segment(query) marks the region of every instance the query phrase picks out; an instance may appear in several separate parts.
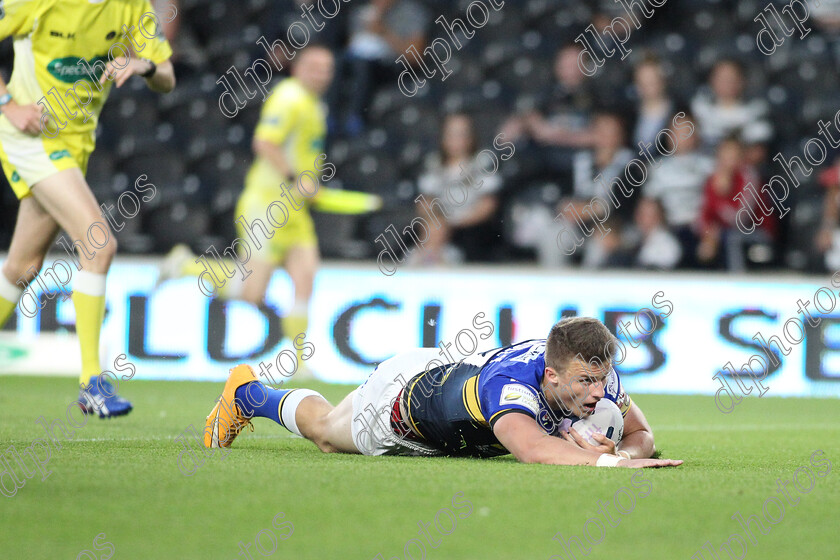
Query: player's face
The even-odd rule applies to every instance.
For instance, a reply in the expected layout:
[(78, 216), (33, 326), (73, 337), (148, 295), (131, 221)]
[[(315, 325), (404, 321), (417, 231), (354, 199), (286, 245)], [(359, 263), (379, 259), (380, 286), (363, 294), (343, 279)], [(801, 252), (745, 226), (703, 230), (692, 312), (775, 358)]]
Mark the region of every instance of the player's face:
[(611, 364), (592, 365), (575, 358), (567, 367), (565, 372), (545, 377), (547, 387), (545, 392), (551, 404), (563, 411), (568, 411), (580, 418), (585, 418), (592, 414), (598, 401), (604, 397), (606, 380), (611, 370)]
[(332, 55), (328, 50), (319, 48), (313, 48), (299, 53), (302, 58), (295, 68), (294, 74), (302, 83), (305, 87), (319, 95), (323, 94), (328, 88), (333, 78), (334, 68), (334, 60)]

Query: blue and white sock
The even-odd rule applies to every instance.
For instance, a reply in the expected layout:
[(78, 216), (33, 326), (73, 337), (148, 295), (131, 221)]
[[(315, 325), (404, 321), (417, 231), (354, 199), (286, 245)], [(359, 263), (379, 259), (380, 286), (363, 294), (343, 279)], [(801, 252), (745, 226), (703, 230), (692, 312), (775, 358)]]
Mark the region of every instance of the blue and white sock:
[(262, 417), (270, 419), (297, 435), (302, 436), (295, 421), (296, 410), (302, 400), (310, 395), (324, 397), (315, 391), (304, 389), (275, 389), (267, 386), (260, 382), (254, 381), (243, 385), (236, 389), (235, 397), (240, 411), (247, 417)]

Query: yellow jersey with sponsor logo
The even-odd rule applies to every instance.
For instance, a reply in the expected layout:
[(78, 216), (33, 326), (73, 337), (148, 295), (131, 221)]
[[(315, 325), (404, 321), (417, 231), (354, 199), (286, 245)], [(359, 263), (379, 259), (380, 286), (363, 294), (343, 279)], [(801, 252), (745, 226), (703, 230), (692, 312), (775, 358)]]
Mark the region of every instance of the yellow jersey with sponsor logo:
[[(294, 177), (290, 178), (283, 177), (269, 161), (257, 156), (246, 177), (246, 187), (276, 188), (283, 182), (287, 183), (291, 179), (296, 180), (304, 171), (311, 171), (317, 177), (315, 162), (323, 154), (326, 134), (326, 111), (318, 97), (304, 88), (297, 78), (287, 78), (276, 86), (262, 108), (261, 116), (254, 134), (255, 138), (267, 141), (281, 146)], [(303, 178), (305, 188), (314, 189), (310, 179)]]
[[(237, 203), (236, 217), (243, 216), (249, 223), (258, 218), (274, 229), (261, 254), (263, 259), (278, 265), (282, 263), (291, 247), (317, 247), (317, 239), (314, 224), (308, 209), (311, 199), (301, 195), (292, 181), (303, 180), (303, 188), (311, 192), (317, 188), (319, 175), (315, 163), (323, 153), (326, 133), (326, 111), (317, 96), (305, 89), (296, 78), (287, 78), (278, 84), (264, 104), (254, 137), (281, 146), (294, 177), (283, 177), (268, 159), (257, 156), (246, 176), (244, 190)], [(237, 221), (238, 237), (245, 239), (248, 234), (241, 222)], [(308, 171), (313, 174), (308, 177), (300, 175)], [(289, 201), (292, 196), (295, 202)]]
[[(100, 86), (98, 82), (107, 61), (121, 56), (146, 58), (157, 64), (168, 60), (172, 53), (170, 46), (157, 29), (153, 10), (148, 0), (4, 0), (0, 5), (0, 40), (14, 36), (14, 66), (8, 89), (15, 101), (22, 105), (40, 102), (55, 116), (62, 134), (90, 133), (92, 139), (99, 115), (112, 86), (112, 80)], [(85, 109), (92, 114), (88, 119), (78, 105), (89, 101)]]

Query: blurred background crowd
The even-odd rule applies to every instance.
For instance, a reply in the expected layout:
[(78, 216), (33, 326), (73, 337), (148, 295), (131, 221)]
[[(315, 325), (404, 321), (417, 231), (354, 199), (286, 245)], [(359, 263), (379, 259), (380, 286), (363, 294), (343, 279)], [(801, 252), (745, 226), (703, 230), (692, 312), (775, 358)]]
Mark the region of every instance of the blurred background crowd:
[[(444, 82), (434, 76), (411, 98), (396, 87), (402, 67), (393, 61), (413, 44), (419, 51), (446, 32), (434, 19), (464, 18), (467, 1), (419, 0), (350, 0), (309, 42), (328, 46), (336, 56), (336, 78), (325, 100), (329, 108), (327, 159), (338, 168), (329, 186), (381, 194), (386, 208), (372, 216), (315, 216), (322, 252), (326, 258), (374, 259), (380, 248), (372, 241), (391, 223), (401, 230), (417, 214), (416, 195), (439, 196), (501, 132), (516, 152), (457, 209), (409, 261), (414, 266), (452, 265), (464, 262), (533, 263), (548, 267), (691, 269), (744, 271), (771, 268), (810, 271), (840, 268), (840, 165), (834, 152), (788, 196), (789, 213), (782, 219), (767, 218), (750, 236), (735, 228), (736, 196), (751, 182), (758, 192), (771, 175), (783, 173), (773, 155), (802, 156), (802, 143), (817, 135), (819, 119), (832, 121), (840, 108), (840, 2), (825, 0), (811, 10), (810, 33), (802, 40), (796, 32), (767, 57), (756, 48), (757, 17), (768, 1), (683, 0), (666, 3), (629, 38), (630, 56), (609, 58), (593, 77), (586, 77), (577, 65), (581, 46), (573, 41), (591, 24), (599, 31), (626, 13), (619, 3), (571, 0), (508, 0), (472, 38), (463, 37), (446, 66), (453, 72)], [(173, 93), (157, 97), (137, 79), (113, 93), (103, 112), (87, 179), (101, 202), (112, 202), (143, 173), (158, 187), (158, 194), (118, 235), (123, 254), (162, 254), (180, 242), (201, 253), (211, 244), (226, 247), (235, 236), (233, 208), (252, 158), (251, 137), (262, 105), (259, 95), (230, 120), (218, 110), (219, 79), (232, 65), (241, 72), (266, 53), (256, 39), (285, 39), (290, 24), (301, 19), (302, 0), (178, 0), (178, 17), (164, 30), (173, 46), (178, 85)], [(610, 214), (608, 235), (592, 234), (571, 257), (556, 246), (558, 216), (565, 207), (582, 208), (602, 188), (595, 178), (623, 177), (627, 163), (639, 156), (639, 143), (654, 143), (658, 132), (674, 127), (673, 116), (683, 111), (696, 130), (646, 169), (646, 180)], [(0, 248), (8, 245), (17, 204), (10, 188), (0, 188)], [(0, 43), (0, 67), (8, 79), (12, 60), (11, 42)]]

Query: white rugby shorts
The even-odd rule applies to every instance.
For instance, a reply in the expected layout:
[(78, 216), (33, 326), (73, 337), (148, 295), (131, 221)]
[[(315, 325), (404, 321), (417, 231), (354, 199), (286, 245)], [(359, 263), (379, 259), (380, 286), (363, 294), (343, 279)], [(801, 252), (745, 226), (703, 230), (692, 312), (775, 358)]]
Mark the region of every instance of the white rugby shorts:
[(427, 365), (433, 360), (440, 360), (440, 350), (436, 348), (423, 348), (404, 352), (382, 362), (371, 374), (364, 384), (354, 391), (352, 403), (353, 407), (352, 434), (354, 444), (363, 455), (438, 455), (442, 453), (432, 447), (416, 441), (404, 439), (395, 434), (391, 425), (391, 414), (396, 398), (412, 377), (426, 370)]

